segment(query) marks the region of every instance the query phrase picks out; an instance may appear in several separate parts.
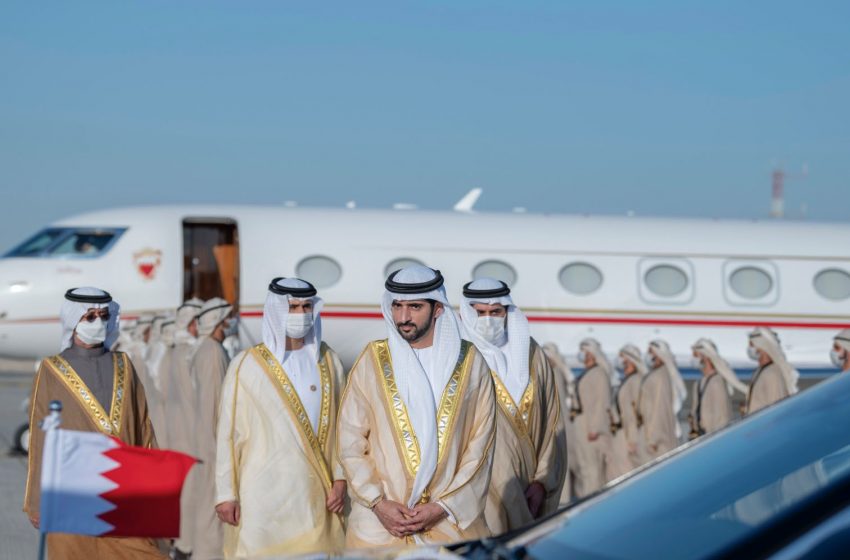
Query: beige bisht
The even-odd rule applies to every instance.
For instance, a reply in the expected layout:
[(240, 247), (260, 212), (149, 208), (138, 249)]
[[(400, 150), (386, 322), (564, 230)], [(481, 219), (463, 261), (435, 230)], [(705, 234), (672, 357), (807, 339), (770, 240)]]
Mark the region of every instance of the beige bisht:
[[(471, 343), (462, 339), (457, 318), (446, 297), (442, 274), (423, 265), (414, 265), (392, 273), (386, 282), (381, 305), (389, 339), (371, 342), (360, 356), (351, 372), (340, 406), (338, 425), (338, 458), (344, 470), (352, 503), (347, 527), (346, 546), (353, 547), (399, 546), (417, 543), (443, 543), (483, 537), (490, 534), (485, 521), (484, 510), (490, 478), (496, 429), (496, 408), (493, 383), (487, 363)], [(392, 312), (393, 301), (434, 300), (443, 306), (432, 327), (433, 343), (428, 350), (430, 359), (423, 365), (413, 348), (399, 333)], [(402, 539), (393, 537), (371, 509), (384, 498), (412, 508), (419, 504), (437, 503), (449, 514), (430, 529)]]
[(571, 416), (575, 433), (575, 442), (571, 447), (575, 461), (570, 458), (570, 468), (575, 496), (580, 498), (595, 492), (607, 482), (607, 463), (611, 461), (612, 446), (611, 431), (611, 420), (608, 414), (611, 398), (611, 367), (598, 342), (593, 339), (584, 339), (580, 345), (580, 351), (591, 353), (596, 361), (596, 365), (586, 370), (576, 381), (575, 400), (572, 404)]
[(571, 501), (573, 496), (570, 472), (570, 464), (575, 461), (575, 453), (573, 449), (575, 440), (574, 424), (571, 418), (572, 403), (574, 399), (575, 379), (573, 372), (564, 359), (555, 343), (549, 342), (541, 347), (552, 368), (559, 396), (561, 424), (565, 435), (565, 440), (564, 482), (558, 506), (565, 506)]
[[(566, 466), (566, 442), (560, 416), (559, 395), (552, 370), (540, 347), (530, 336), (527, 319), (510, 297), (510, 289), (505, 282), (490, 278), (481, 278), (464, 285), (460, 314), (465, 338), (474, 343), (490, 368), (496, 391), (496, 399), (500, 412), (497, 416), (497, 431), (492, 473), (485, 511), (486, 522), (494, 535), (526, 525), (536, 519), (528, 507), (526, 492), (532, 483), (539, 483), (546, 494), (536, 517), (544, 516), (558, 508)], [(505, 317), (479, 317), (474, 304), (499, 305), (505, 307)], [(487, 329), (495, 322), (497, 329)]]
[(627, 374), (616, 391), (612, 403), (611, 414), (613, 435), (611, 460), (608, 470), (608, 478), (613, 479), (623, 475), (639, 467), (645, 462), (643, 454), (637, 408), (640, 394), (641, 380), (647, 371), (639, 349), (633, 345), (627, 345), (620, 350), (620, 356), (623, 361), (631, 363), (634, 367), (633, 373)]
[(216, 433), (223, 380), (228, 367), (229, 359), (221, 343), (210, 336), (231, 313), (232, 308), (224, 299), (214, 298), (205, 303), (198, 317), (198, 328), (201, 339), (191, 361), (190, 371), (197, 390), (195, 405), (195, 455), (203, 461), (196, 469), (191, 492), (195, 500), (194, 538), (192, 558), (198, 560), (223, 558), (223, 527), (215, 511), (215, 477)]
[[(62, 402), (61, 425), (63, 429), (102, 433), (119, 439), (128, 445), (153, 448), (157, 445), (148, 412), (144, 388), (136, 375), (129, 357), (122, 352), (109, 352), (102, 347), (87, 349), (73, 345), (71, 337), (80, 318), (90, 308), (108, 307), (112, 318), (107, 328), (107, 348), (118, 332), (118, 307), (106, 292), (93, 288), (78, 288), (68, 295), (77, 299), (64, 301), (61, 316), (65, 333), (61, 353), (43, 360), (35, 377), (30, 403), (30, 442), (24, 506), (24, 511), (32, 520), (40, 517), (40, 486), (44, 439), (44, 432), (36, 426), (48, 415), (50, 402), (57, 399)], [(142, 538), (95, 537), (55, 533), (46, 535), (50, 560), (165, 559), (154, 540)], [(85, 298), (103, 301), (89, 303), (78, 301)]]
[(746, 414), (750, 414), (772, 404), (797, 392), (797, 382), (800, 374), (788, 363), (777, 336), (772, 330), (764, 328), (756, 328), (749, 336), (750, 342), (754, 347), (766, 353), (772, 361), (765, 366), (761, 366), (753, 373), (746, 405)]
[[(747, 386), (739, 380), (730, 366), (720, 355), (716, 346), (711, 340), (702, 337), (692, 347), (693, 355), (701, 360), (700, 366), (704, 373), (703, 377), (694, 386), (692, 393), (691, 416), (691, 438), (717, 431), (732, 421), (734, 415), (731, 397), (734, 389), (746, 395), (748, 391)], [(709, 376), (705, 375), (705, 371), (709, 371)]]
[(649, 372), (642, 380), (638, 402), (638, 419), (643, 437), (645, 460), (650, 461), (675, 448), (678, 444), (675, 425), (676, 421), (673, 409), (673, 392), (670, 375), (667, 370), (666, 366), (662, 365)]
[[(399, 394), (387, 341), (381, 340), (369, 344), (352, 369), (341, 403), (338, 424), (338, 455), (344, 471), (352, 501), (346, 536), (346, 547), (400, 546), (415, 543), (413, 538), (397, 539), (388, 532), (370, 509), (384, 497), (403, 504), (408, 502), (420, 462), (420, 447), (405, 405)], [(464, 340), (456, 367), (443, 393), (437, 414), (438, 456), (436, 468), (422, 499), (442, 504), (455, 520), (444, 519), (429, 531), (419, 535), (424, 543), (444, 543), (484, 537), (490, 534), (485, 521), (484, 508), (489, 484), (496, 428), (496, 414), (493, 384), (487, 364), (471, 343)]]
[(236, 356), (229, 368), (222, 393), (216, 461), (216, 503), (239, 501), (242, 516), (237, 527), (225, 526), (224, 552), (226, 558), (341, 552), (345, 543), (341, 516), (328, 511), (325, 504), (333, 481), (345, 479), (333, 453), (339, 393), (344, 385), (344, 374), (338, 356), (322, 342), (318, 366), (321, 382), (321, 412), (317, 429), (313, 427), (290, 377), (266, 345), (262, 343)]

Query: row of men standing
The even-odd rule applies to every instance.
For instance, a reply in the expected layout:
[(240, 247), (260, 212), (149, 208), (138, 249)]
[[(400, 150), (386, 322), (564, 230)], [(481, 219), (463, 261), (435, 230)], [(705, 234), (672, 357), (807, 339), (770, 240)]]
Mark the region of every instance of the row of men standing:
[[(546, 345), (546, 352), (561, 377), (566, 378), (564, 409), (569, 410), (569, 421), (566, 426), (570, 461), (570, 472), (565, 491), (565, 498), (586, 496), (602, 487), (605, 483), (629, 472), (663, 455), (685, 441), (685, 436), (678, 419), (687, 392), (669, 345), (661, 340), (651, 341), (645, 355), (634, 345), (626, 345), (619, 352), (616, 367), (624, 373), (621, 381), (596, 339), (585, 339), (580, 343), (578, 359), (585, 369), (578, 377), (574, 376), (554, 345)], [(736, 418), (732, 398), (737, 390), (745, 399), (740, 411), (747, 416), (797, 392), (799, 374), (786, 358), (776, 332), (759, 326), (749, 334), (748, 356), (758, 363), (749, 385), (741, 382), (711, 340), (702, 337), (691, 348), (695, 362), (702, 373), (700, 380), (692, 386), (688, 440), (722, 429)], [(847, 350), (850, 345), (850, 329), (837, 334), (829, 357), (842, 372), (850, 369)]]

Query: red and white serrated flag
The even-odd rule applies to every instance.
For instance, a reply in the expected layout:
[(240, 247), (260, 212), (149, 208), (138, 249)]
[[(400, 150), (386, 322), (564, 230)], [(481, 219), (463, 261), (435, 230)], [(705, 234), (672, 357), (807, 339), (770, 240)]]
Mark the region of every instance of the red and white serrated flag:
[(100, 536), (166, 538), (177, 538), (180, 532), (180, 496), (186, 476), (197, 459), (178, 452), (128, 446), (119, 440), (100, 433), (56, 429), (47, 429), (43, 454), (41, 485), (40, 530), (44, 532), (56, 532)]

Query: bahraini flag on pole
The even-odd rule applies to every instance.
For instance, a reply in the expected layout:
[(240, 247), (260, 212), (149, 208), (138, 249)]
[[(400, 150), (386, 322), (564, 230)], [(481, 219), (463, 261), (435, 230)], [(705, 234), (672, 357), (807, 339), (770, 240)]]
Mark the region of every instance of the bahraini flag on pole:
[(186, 476), (197, 459), (178, 452), (134, 447), (101, 433), (57, 429), (47, 430), (44, 446), (41, 485), (40, 531), (100, 536), (166, 538), (178, 537), (180, 532), (180, 496)]

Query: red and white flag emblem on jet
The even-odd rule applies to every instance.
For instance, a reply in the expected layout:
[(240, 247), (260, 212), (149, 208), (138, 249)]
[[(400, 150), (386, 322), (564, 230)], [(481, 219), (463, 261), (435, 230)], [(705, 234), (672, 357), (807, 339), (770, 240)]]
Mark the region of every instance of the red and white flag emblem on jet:
[(187, 455), (172, 451), (132, 447), (101, 433), (52, 429), (47, 431), (44, 448), (41, 483), (40, 531), (102, 536), (166, 538), (178, 537), (180, 530), (180, 496), (186, 476), (197, 460)]

